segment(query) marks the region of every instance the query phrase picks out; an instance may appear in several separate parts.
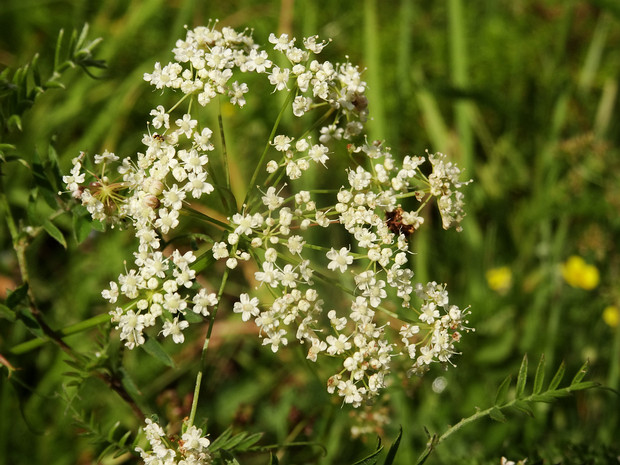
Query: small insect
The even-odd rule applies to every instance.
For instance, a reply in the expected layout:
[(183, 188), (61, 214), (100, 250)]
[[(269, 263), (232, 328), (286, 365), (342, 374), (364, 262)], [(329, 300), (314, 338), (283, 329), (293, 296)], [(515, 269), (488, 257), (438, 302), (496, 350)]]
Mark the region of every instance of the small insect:
[(401, 234), (408, 238), (415, 231), (415, 227), (412, 225), (404, 224), (402, 221), (402, 216), (403, 210), (401, 207), (397, 207), (397, 208), (390, 212), (386, 212), (386, 224), (389, 230), (396, 234)]
[(154, 133), (152, 137), (160, 142), (164, 142), (165, 140), (164, 136), (157, 133)]

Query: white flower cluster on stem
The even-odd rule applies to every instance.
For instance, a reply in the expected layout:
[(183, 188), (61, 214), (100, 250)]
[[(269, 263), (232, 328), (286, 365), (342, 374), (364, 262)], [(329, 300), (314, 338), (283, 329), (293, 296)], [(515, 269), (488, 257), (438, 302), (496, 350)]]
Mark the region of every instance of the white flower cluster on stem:
[(137, 451), (146, 465), (208, 465), (213, 463), (212, 457), (208, 450), (210, 443), (209, 439), (203, 436), (202, 430), (192, 425), (187, 427), (186, 430), (176, 442), (178, 447), (167, 437), (162, 427), (158, 424), (149, 419), (145, 419), (146, 425), (143, 430), (151, 450), (147, 451), (140, 447), (135, 447)]
[[(224, 222), (204, 216), (225, 230), (214, 242), (209, 253), (231, 270), (250, 260), (257, 264), (254, 280), (260, 289), (242, 291), (231, 309), (244, 321), (254, 320), (263, 342), (275, 352), (295, 340), (306, 345), (308, 360), (317, 361), (320, 357), (341, 359), (341, 366), (327, 379), (327, 390), (355, 407), (380, 394), (397, 359), (407, 361), (408, 374), (423, 374), (433, 363), (450, 364), (462, 333), (467, 330), (467, 311), (450, 304), (445, 286), (436, 282), (416, 284), (410, 262), (410, 238), (424, 223), (423, 208), (435, 197), (445, 227), (459, 230), (464, 214), (461, 172), (444, 154), (406, 155), (399, 161), (383, 141), (368, 141), (364, 126), (368, 117), (367, 87), (357, 66), (320, 61), (316, 57), (328, 43), (305, 37), (302, 49), (286, 34), (268, 37), (273, 49), (289, 60), (286, 67), (257, 46), (247, 31), (240, 33), (228, 28), (217, 31), (214, 26), (191, 29), (173, 50), (175, 60), (143, 76), (152, 86), (184, 94), (171, 110), (157, 105), (148, 124), (160, 132), (144, 134), (145, 152), (121, 161), (109, 152), (94, 157), (100, 172), (84, 171), (84, 153), (75, 159), (72, 171), (64, 180), (69, 191), (86, 206), (94, 218), (115, 224), (131, 221), (139, 244), (134, 259), (135, 267), (126, 271), (101, 294), (112, 304), (123, 301), (111, 314), (128, 348), (145, 343), (144, 330), (162, 320), (160, 333), (182, 343), (190, 312), (207, 317), (219, 299), (196, 282), (195, 255), (190, 251), (160, 247), (162, 240), (181, 226), (181, 215), (191, 198), (194, 203), (215, 191), (206, 174), (210, 156), (227, 156), (214, 150), (211, 128), (204, 127), (192, 102), (203, 106), (219, 96), (242, 108), (249, 85), (237, 79), (246, 72), (265, 73), (275, 92), (289, 92), (289, 111), (299, 118), (311, 111), (320, 112), (316, 132), (306, 131), (299, 135), (283, 134), (276, 124), (255, 169), (254, 181), (260, 173), (266, 176), (260, 187), (251, 185), (244, 204)], [(335, 189), (294, 190), (292, 186), (313, 164), (320, 170), (328, 168), (333, 151), (349, 164), (345, 171), (329, 173)], [(115, 177), (105, 172), (114, 162), (118, 165)]]

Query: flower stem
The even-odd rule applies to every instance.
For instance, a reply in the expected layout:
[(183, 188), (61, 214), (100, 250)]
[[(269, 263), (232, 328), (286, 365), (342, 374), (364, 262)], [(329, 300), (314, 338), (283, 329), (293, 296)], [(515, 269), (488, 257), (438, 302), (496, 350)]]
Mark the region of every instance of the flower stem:
[(250, 194), (255, 186), (256, 181), (270, 147), (270, 143), (274, 137), (280, 122), (293, 97), (296, 92), (296, 88), (293, 88), (289, 93), (277, 117), (272, 129), (268, 140), (254, 171), (251, 179), (248, 185), (248, 191), (243, 203), (247, 205)]
[(196, 377), (196, 381), (189, 419), (187, 427), (193, 426), (197, 408), (205, 363), (206, 354), (210, 340), (216, 316), (221, 300), (222, 295), (229, 275), (229, 269), (226, 267), (217, 296), (218, 304), (214, 309), (210, 320), (209, 325), (201, 353), (200, 367)]
[(224, 167), (225, 172), (225, 176), (226, 188), (230, 191), (231, 184), (230, 179), (230, 175), (228, 161), (228, 157), (224, 130), (223, 123), (221, 107), (221, 99), (218, 99), (218, 123), (220, 136), (222, 147), (222, 159)]

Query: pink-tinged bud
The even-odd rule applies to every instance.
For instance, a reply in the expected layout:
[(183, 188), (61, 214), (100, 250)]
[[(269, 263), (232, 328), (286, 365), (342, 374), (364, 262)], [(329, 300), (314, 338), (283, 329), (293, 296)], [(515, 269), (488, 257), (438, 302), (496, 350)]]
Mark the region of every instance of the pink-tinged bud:
[(152, 209), (156, 209), (160, 206), (160, 202), (158, 198), (154, 195), (149, 195), (145, 197), (144, 201), (146, 205)]

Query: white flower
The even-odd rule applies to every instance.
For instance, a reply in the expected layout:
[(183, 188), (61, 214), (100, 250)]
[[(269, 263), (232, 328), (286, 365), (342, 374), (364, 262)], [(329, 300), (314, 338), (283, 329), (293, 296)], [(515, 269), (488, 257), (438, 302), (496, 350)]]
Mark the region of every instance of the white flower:
[(236, 313), (241, 313), (242, 319), (244, 321), (248, 321), (252, 315), (255, 317), (259, 315), (260, 311), (258, 308), (259, 302), (258, 298), (255, 297), (251, 299), (248, 294), (244, 293), (240, 295), (240, 301), (235, 303), (233, 306), (233, 311)]
[(275, 65), (269, 77), (269, 80), (272, 85), (276, 86), (275, 90), (280, 91), (286, 89), (288, 90), (287, 83), (289, 79), (290, 69), (286, 68), (282, 69)]
[(162, 105), (158, 105), (155, 109), (151, 110), (150, 114), (153, 118), (152, 123), (154, 128), (157, 129), (161, 128), (162, 126), (167, 129), (169, 128), (169, 114), (167, 113)]
[(353, 263), (353, 257), (349, 254), (349, 250), (345, 247), (343, 247), (337, 252), (333, 247), (326, 254), (327, 258), (331, 260), (328, 265), (328, 269), (333, 270), (338, 268), (340, 272), (344, 273), (347, 269), (347, 267)]
[(166, 321), (161, 332), (166, 337), (171, 335), (174, 342), (178, 344), (184, 342), (184, 336), (182, 330), (186, 329), (190, 325), (186, 320), (178, 321), (178, 316), (172, 321)]
[(225, 242), (218, 242), (213, 245), (212, 250), (213, 255), (215, 259), (227, 258), (229, 255), (227, 248), (227, 246)]

